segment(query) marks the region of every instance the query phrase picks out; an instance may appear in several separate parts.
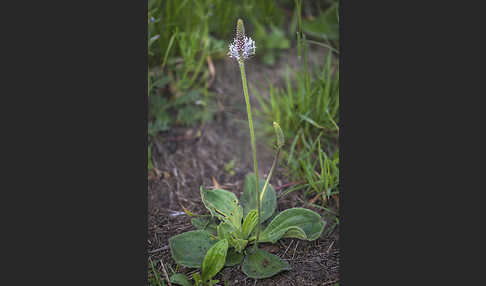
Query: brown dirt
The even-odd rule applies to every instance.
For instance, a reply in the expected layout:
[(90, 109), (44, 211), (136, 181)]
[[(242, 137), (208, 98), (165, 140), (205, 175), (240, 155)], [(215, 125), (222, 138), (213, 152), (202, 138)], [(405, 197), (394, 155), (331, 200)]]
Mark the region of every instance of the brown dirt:
[[(211, 88), (217, 94), (215, 103), (210, 103), (215, 107), (213, 120), (200, 126), (192, 128), (174, 128), (154, 140), (152, 154), (155, 167), (160, 171), (158, 175), (153, 174), (149, 180), (148, 199), (148, 253), (152, 261), (157, 262), (157, 268), (162, 274), (160, 261), (163, 261), (170, 277), (172, 270), (191, 275), (196, 269), (178, 267), (172, 258), (168, 246), (168, 239), (176, 234), (195, 229), (190, 222), (190, 218), (183, 213), (182, 205), (194, 213), (203, 214), (208, 213), (201, 201), (199, 191), (201, 185), (208, 187), (214, 186), (213, 178), (225, 189), (234, 192), (239, 198), (241, 194), (245, 175), (253, 171), (253, 167), (245, 103), (241, 88), (241, 80), (238, 67), (232, 60), (216, 62), (216, 77)], [(333, 285), (339, 281), (339, 227), (332, 227), (334, 222), (329, 214), (305, 204), (310, 198), (305, 198), (297, 191), (278, 199), (277, 212), (292, 207), (304, 207), (312, 209), (329, 220), (321, 238), (311, 242), (294, 239), (284, 239), (273, 245), (265, 243), (261, 247), (285, 259), (291, 264), (292, 270), (282, 272), (273, 277), (257, 281), (259, 285)], [(296, 57), (285, 57), (274, 67), (266, 67), (254, 61), (249, 61), (247, 67), (248, 83), (263, 91), (267, 85), (264, 80), (265, 75), (274, 84), (281, 86), (283, 67), (286, 62), (292, 66), (296, 66)], [(220, 279), (219, 285), (224, 285), (224, 280), (230, 285), (254, 285), (255, 279), (247, 278), (238, 267), (224, 267), (214, 279)], [(268, 174), (273, 158), (273, 151), (262, 144), (257, 144), (260, 176), (264, 177)], [(271, 184), (276, 188), (288, 183), (280, 166), (271, 180)], [(316, 49), (309, 56), (310, 61), (323, 61), (325, 54), (324, 49)], [(224, 166), (235, 159), (233, 174), (226, 171)], [(256, 100), (252, 98), (252, 108), (256, 108)], [(290, 54), (295, 55), (295, 51), (291, 49)]]

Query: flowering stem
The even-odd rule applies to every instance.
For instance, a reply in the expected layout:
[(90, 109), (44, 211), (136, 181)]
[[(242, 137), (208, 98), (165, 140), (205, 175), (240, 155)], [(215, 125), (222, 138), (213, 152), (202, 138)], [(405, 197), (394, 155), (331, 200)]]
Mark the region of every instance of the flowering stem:
[(277, 163), (280, 152), (280, 148), (278, 148), (277, 152), (275, 157), (268, 175), (263, 188), (262, 192), (260, 196), (260, 201), (262, 201), (266, 190), (269, 184), (269, 182), (273, 174), (274, 168), (275, 170), (276, 163)]
[(251, 111), (251, 107), (249, 99), (248, 92), (246, 77), (244, 62), (243, 60), (239, 60), (239, 65), (241, 73), (243, 89), (246, 103), (248, 118), (250, 132), (251, 138), (251, 144), (253, 155), (254, 167), (254, 171), (256, 178), (256, 187), (257, 209), (258, 216), (257, 231), (255, 245), (255, 251), (258, 247), (258, 241), (260, 233), (261, 227), (261, 203), (259, 193), (260, 187), (259, 189), (259, 184), (258, 167), (256, 155), (256, 148), (254, 132), (252, 117)]

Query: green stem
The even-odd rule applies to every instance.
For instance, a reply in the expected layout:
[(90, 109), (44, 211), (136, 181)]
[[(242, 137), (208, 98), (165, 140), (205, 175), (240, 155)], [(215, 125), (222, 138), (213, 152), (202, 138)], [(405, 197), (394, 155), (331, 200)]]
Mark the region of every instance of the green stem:
[(262, 201), (264, 196), (264, 194), (269, 184), (269, 182), (273, 174), (274, 168), (275, 170), (276, 163), (277, 163), (280, 152), (280, 148), (278, 148), (277, 151), (276, 155), (273, 162), (270, 170), (269, 175), (268, 175), (263, 188), (262, 192), (260, 196), (260, 201)]
[(261, 203), (259, 193), (260, 188), (259, 187), (259, 183), (258, 168), (256, 154), (256, 148), (254, 132), (252, 117), (251, 110), (250, 100), (249, 100), (247, 84), (246, 77), (244, 62), (242, 59), (239, 63), (241, 73), (242, 81), (247, 110), (249, 126), (251, 138), (251, 144), (253, 155), (254, 167), (254, 171), (256, 178), (256, 187), (257, 207), (258, 218), (257, 231), (257, 238), (255, 242), (255, 251), (258, 247), (258, 241), (260, 233), (261, 227)]

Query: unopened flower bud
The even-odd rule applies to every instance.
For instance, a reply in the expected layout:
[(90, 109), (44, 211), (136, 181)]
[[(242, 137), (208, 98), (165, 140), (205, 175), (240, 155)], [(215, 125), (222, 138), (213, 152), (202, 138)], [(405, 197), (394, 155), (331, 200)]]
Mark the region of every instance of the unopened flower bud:
[(273, 122), (273, 124), (275, 131), (277, 139), (277, 147), (280, 148), (284, 146), (284, 136), (283, 132), (281, 128), (277, 122)]

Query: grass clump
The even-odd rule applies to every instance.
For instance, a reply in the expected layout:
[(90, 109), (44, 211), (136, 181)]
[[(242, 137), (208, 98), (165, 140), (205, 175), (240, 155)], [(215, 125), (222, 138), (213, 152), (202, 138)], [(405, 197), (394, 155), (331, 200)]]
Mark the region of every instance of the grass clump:
[[(265, 62), (272, 65), (279, 51), (288, 47), (287, 36), (283, 27), (284, 19), (282, 11), (275, 1), (250, 0), (246, 1), (206, 0), (148, 0), (148, 36), (147, 40), (148, 50), (148, 128), (149, 142), (161, 132), (169, 131), (174, 125), (189, 126), (203, 122), (211, 118), (211, 113), (206, 107), (213, 94), (208, 89), (214, 77), (213, 60), (224, 57), (226, 52), (226, 40), (230, 37), (232, 32), (230, 28), (239, 16), (247, 20), (256, 31), (255, 38), (260, 44), (259, 49), (265, 57)], [(271, 30), (270, 37), (266, 32)]]
[[(295, 186), (283, 192), (282, 195), (301, 189), (311, 205), (319, 202), (318, 207), (335, 214), (327, 206), (331, 199), (338, 203), (339, 185), (339, 149), (338, 145), (339, 133), (339, 66), (334, 57), (334, 49), (324, 42), (312, 41), (328, 48), (328, 52), (323, 65), (318, 69), (311, 70), (308, 65), (307, 58), (309, 42), (303, 28), (303, 22), (300, 15), (300, 9), (301, 1), (296, 1), (296, 8), (298, 28), (297, 37), (299, 68), (293, 71), (287, 69), (284, 88), (279, 88), (269, 83), (268, 96), (265, 97), (256, 90), (252, 90), (258, 98), (262, 110), (256, 114), (267, 122), (278, 121), (286, 132), (290, 149), (281, 151), (288, 176)], [(329, 18), (335, 10), (337, 5), (333, 6), (323, 13)], [(263, 132), (268, 133), (272, 132), (269, 127), (265, 127)], [(332, 40), (336, 37), (333, 33)]]
[(214, 75), (211, 71), (212, 61), (224, 57), (226, 53), (227, 39), (231, 37), (233, 31), (229, 29), (238, 18), (246, 19), (253, 32), (254, 39), (259, 42), (259, 57), (265, 64), (273, 64), (281, 51), (290, 47), (289, 36), (285, 21), (286, 1), (262, 1), (258, 0), (238, 1), (212, 0), (148, 0), (148, 53), (149, 73), (148, 78), (149, 100), (149, 133), (152, 137), (159, 132), (169, 130), (172, 125), (192, 125), (210, 118), (206, 107), (211, 94), (208, 89)]

